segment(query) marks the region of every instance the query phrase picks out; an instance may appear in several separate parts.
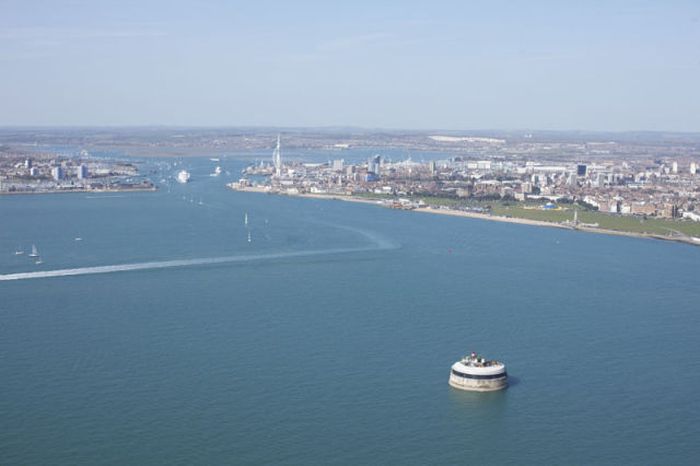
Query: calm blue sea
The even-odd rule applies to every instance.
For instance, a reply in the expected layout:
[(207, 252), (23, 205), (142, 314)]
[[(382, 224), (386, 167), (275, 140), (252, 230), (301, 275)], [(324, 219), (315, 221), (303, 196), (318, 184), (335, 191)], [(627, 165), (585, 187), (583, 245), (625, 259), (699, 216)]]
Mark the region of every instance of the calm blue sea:
[[(0, 197), (0, 274), (153, 262), (228, 257), (230, 262), (0, 282), (0, 464), (433, 464), (697, 464), (700, 459), (700, 355), (700, 248), (679, 244), (390, 210), (378, 206), (231, 192), (223, 184), (237, 178), (243, 162), (225, 159), (220, 164), (230, 175), (209, 177), (216, 163), (205, 159), (183, 159), (176, 168), (152, 161), (153, 179), (169, 179), (157, 193), (84, 194)], [(450, 364), (472, 350), (506, 361), (512, 385), (503, 392), (482, 394), (456, 391), (447, 385)], [(170, 179), (181, 166), (192, 170), (192, 183), (178, 186)], [(13, 254), (18, 247), (28, 251), (36, 243), (44, 264)]]

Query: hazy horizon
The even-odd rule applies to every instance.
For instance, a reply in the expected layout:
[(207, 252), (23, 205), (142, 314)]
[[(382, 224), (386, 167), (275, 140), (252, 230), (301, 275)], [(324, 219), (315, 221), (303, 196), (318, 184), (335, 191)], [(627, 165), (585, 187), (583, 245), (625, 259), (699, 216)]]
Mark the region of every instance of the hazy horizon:
[(0, 118), (1, 127), (127, 127), (350, 128), (386, 130), (437, 131), (700, 132), (700, 96), (696, 84), (700, 79), (700, 4), (688, 1), (657, 3), (628, 1), (596, 2), (574, 5), (551, 2), (480, 2), (466, 5), (459, 2), (397, 2), (338, 4), (311, 2), (245, 4), (236, 2), (103, 2), (71, 1), (51, 3), (9, 0), (0, 19), (0, 97), (3, 102)]

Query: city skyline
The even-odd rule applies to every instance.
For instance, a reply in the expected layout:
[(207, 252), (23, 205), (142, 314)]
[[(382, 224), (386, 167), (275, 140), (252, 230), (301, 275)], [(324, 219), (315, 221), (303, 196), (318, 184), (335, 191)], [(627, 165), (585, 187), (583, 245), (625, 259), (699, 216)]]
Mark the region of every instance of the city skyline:
[(66, 2), (48, 7), (39, 3), (9, 1), (0, 24), (0, 58), (5, 72), (0, 76), (0, 96), (5, 104), (0, 112), (1, 126), (213, 126), (348, 127), (465, 130), (506, 130), (661, 131), (700, 132), (700, 98), (694, 86), (700, 79), (700, 54), (694, 47), (700, 38), (700, 6), (691, 2), (650, 3), (622, 1), (571, 6), (547, 2), (459, 4), (453, 1), (430, 4), (387, 2), (380, 4), (326, 5), (314, 2), (261, 4), (132, 2)]

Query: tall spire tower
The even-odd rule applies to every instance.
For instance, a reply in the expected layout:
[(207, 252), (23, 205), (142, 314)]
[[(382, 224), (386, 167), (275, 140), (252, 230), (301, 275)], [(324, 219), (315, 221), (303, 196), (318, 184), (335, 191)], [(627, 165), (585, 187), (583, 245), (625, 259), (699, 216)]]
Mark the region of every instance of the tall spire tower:
[(280, 176), (281, 175), (282, 165), (281, 155), (280, 142), (280, 136), (278, 133), (277, 143), (275, 148), (273, 152), (273, 162), (275, 170), (275, 175)]

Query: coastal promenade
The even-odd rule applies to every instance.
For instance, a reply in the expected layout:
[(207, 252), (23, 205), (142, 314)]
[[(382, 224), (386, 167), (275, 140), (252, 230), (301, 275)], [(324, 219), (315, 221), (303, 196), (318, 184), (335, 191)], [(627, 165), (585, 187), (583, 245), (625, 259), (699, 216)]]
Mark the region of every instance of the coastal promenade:
[(4, 191), (0, 191), (0, 196), (29, 195), (59, 194), (78, 193), (117, 193), (140, 192), (153, 192), (158, 190), (156, 185), (133, 186), (120, 188), (115, 188), (111, 189), (107, 188), (100, 188), (96, 189), (88, 188), (62, 189), (32, 190)]
[[(700, 246), (700, 238), (684, 235), (672, 236), (607, 229), (583, 225), (575, 225), (571, 223), (560, 223), (514, 217), (510, 217), (452, 209), (443, 207), (439, 208), (429, 207), (418, 207), (409, 210), (421, 213), (435, 214), (500, 222), (551, 228), (555, 228), (610, 235), (679, 242), (696, 246)], [(333, 200), (375, 205), (385, 207), (385, 203), (378, 199), (364, 198), (346, 195), (330, 194), (294, 193), (274, 191), (268, 187), (251, 186), (232, 189), (236, 191), (254, 193), (260, 193), (312, 199)]]

